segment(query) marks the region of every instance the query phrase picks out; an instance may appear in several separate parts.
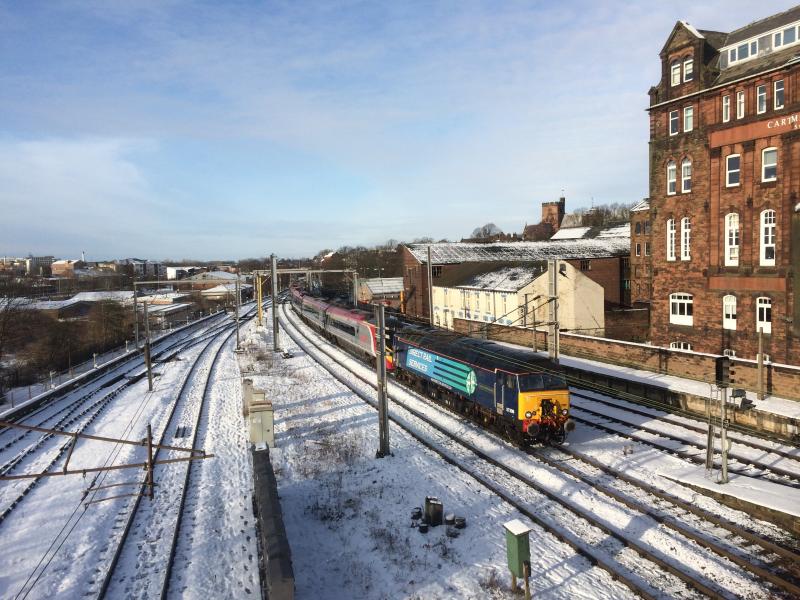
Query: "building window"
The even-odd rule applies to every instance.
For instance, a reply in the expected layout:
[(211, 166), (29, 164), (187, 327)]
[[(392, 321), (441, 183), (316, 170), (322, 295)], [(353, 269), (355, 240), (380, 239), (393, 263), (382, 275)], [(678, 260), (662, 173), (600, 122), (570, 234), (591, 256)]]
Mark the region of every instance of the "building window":
[(676, 260), (676, 251), (675, 247), (676, 237), (676, 228), (674, 219), (668, 219), (666, 228), (667, 234), (667, 260), (672, 261)]
[(766, 92), (766, 85), (758, 85), (757, 88), (757, 113), (760, 114), (766, 112), (767, 103)]
[(776, 181), (777, 177), (777, 148), (767, 148), (762, 151), (762, 182)]
[(628, 292), (631, 288), (629, 279), (623, 279), (623, 290), (628, 290)]
[(442, 266), (432, 266), (431, 269), (432, 277), (435, 278), (441, 277), (442, 273)]
[(636, 243), (635, 246), (635, 256), (641, 256), (641, 243)]
[(726, 187), (732, 187), (740, 185), (740, 155), (735, 154), (733, 155), (729, 155), (726, 159)]
[(683, 61), (683, 81), (688, 82), (693, 80), (693, 59), (689, 58)]
[(635, 227), (635, 234), (637, 235), (641, 234), (641, 222), (636, 222)]
[(726, 123), (730, 121), (730, 97), (731, 96), (727, 95), (722, 98), (722, 121)]
[(590, 260), (586, 259), (581, 259), (580, 264), (580, 270), (582, 271), (586, 271), (591, 270), (591, 264)]
[(693, 130), (693, 106), (689, 106), (684, 108), (684, 123), (683, 127), (685, 133)]
[(645, 242), (644, 248), (645, 254), (645, 256), (650, 256), (651, 252), (651, 246), (650, 242)]
[(669, 116), (669, 135), (675, 135), (679, 133), (679, 111), (675, 110), (676, 111), (670, 111)]
[(692, 170), (691, 161), (687, 158), (682, 161), (682, 193), (687, 193), (691, 192), (691, 184)]
[(676, 194), (676, 165), (674, 161), (669, 161), (667, 165), (667, 194), (672, 195)]
[(783, 80), (779, 80), (774, 82), (774, 109), (776, 110), (784, 108), (784, 84)]
[(725, 239), (725, 266), (738, 266), (739, 262), (739, 215), (736, 213), (731, 213), (725, 216), (725, 228), (726, 232)]
[(791, 27), (786, 29), (782, 32), (782, 45), (786, 45), (794, 43), (797, 39), (796, 34), (795, 27)]
[(736, 330), (737, 308), (737, 303), (735, 295), (727, 295), (723, 297), (723, 329)]
[(674, 61), (671, 66), (671, 86), (678, 86), (681, 82), (680, 64), (678, 61)]
[(679, 293), (670, 294), (670, 324), (693, 326), (693, 297), (691, 294)]
[(756, 322), (756, 331), (762, 331), (766, 334), (771, 334), (771, 324), (772, 320), (771, 315), (771, 299), (767, 297), (758, 297), (756, 304), (757, 319)]
[(690, 247), (691, 225), (689, 217), (684, 217), (681, 221), (681, 260), (686, 261), (691, 260), (690, 251)]
[(776, 214), (775, 210), (766, 210), (761, 213), (761, 241), (760, 262), (761, 266), (774, 266), (776, 253)]
[(678, 342), (670, 342), (670, 349), (685, 350), (691, 351), (692, 347), (690, 343), (677, 341)]
[(645, 235), (649, 235), (651, 232), (651, 224), (649, 221), (645, 221), (644, 226), (644, 233)]
[(742, 119), (745, 115), (745, 91), (737, 91), (736, 114), (736, 119)]

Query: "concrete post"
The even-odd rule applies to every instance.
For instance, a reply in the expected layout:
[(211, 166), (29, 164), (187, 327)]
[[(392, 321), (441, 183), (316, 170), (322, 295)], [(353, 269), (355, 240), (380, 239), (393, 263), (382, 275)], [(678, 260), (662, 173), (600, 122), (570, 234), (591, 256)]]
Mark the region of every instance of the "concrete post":
[(432, 272), (432, 267), (431, 248), (429, 244), (427, 248), (427, 282), (428, 292), (429, 314), (429, 320), (431, 327), (434, 327), (433, 289)]
[(277, 259), (274, 253), (271, 256), (271, 288), (272, 304), (273, 338), (273, 350), (277, 353), (279, 350), (279, 332), (277, 298), (278, 291), (277, 280)]
[(386, 369), (385, 314), (383, 305), (377, 305), (375, 308), (375, 314), (378, 338), (378, 350), (376, 360), (377, 382), (378, 386), (379, 422), (379, 447), (376, 457), (381, 458), (390, 454), (388, 423), (388, 403)]

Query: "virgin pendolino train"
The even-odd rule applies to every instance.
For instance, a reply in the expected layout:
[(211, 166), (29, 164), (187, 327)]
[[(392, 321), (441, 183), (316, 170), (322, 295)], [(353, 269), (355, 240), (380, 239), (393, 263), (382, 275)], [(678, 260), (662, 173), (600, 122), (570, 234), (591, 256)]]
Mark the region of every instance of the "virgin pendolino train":
[[(562, 443), (575, 424), (569, 419), (570, 397), (562, 366), (529, 350), (502, 345), (491, 341), (462, 336), (449, 331), (396, 322), (387, 331), (387, 368), (396, 379), (412, 386), (453, 410), (505, 435), (517, 444), (544, 443)], [(294, 309), (304, 320), (331, 340), (363, 359), (375, 361), (377, 333), (373, 315), (363, 310), (346, 308), (308, 295), (296, 288), (292, 288), (291, 299)]]

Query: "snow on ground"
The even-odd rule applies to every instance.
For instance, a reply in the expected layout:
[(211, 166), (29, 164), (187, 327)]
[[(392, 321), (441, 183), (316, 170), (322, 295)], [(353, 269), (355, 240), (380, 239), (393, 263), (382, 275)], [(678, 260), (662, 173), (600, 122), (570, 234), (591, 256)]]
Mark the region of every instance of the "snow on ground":
[[(396, 427), (390, 425), (393, 456), (377, 460), (377, 413), (313, 362), (283, 335), (281, 343), (297, 356), (287, 360), (272, 354), (269, 330), (247, 338), (260, 349), (245, 357), (244, 373), (274, 401), (276, 413), (276, 448), (271, 451), (293, 560), (298, 598), (336, 598), (511, 598), (503, 524), (515, 518), (526, 519), (471, 478), (433, 454)], [(629, 598), (630, 592), (536, 526), (531, 533), (534, 596), (554, 598)], [(456, 537), (442, 525), (423, 535), (411, 526), (411, 509), (422, 506), (426, 495), (436, 496), (444, 502), (444, 512), (467, 517), (468, 526)], [(246, 373), (251, 363), (256, 373)]]
[[(672, 537), (672, 533), (660, 531), (658, 525), (641, 516), (621, 514), (618, 508), (608, 504), (604, 497), (592, 501), (592, 512), (609, 527), (635, 539), (654, 549), (669, 548), (665, 553), (669, 560), (699, 573), (714, 573), (713, 579), (725, 588), (750, 589), (751, 597), (757, 597), (758, 584), (751, 581), (737, 581), (741, 570), (723, 562), (716, 562), (696, 553), (696, 549)], [(439, 424), (454, 432), (489, 455), (520, 472), (526, 474), (558, 495), (576, 499), (581, 505), (588, 496), (583, 488), (555, 473), (550, 473), (533, 459), (490, 435), (476, 426), (459, 418), (427, 401), (416, 399), (414, 395), (390, 380), (389, 392), (393, 398), (402, 398), (403, 402), (412, 403), (414, 408), (437, 420)], [(618, 457), (632, 457), (623, 469), (634, 477), (663, 488), (665, 482), (649, 469), (659, 465), (665, 468), (686, 468), (686, 463), (678, 458), (638, 445), (633, 448), (627, 440), (607, 436), (601, 432), (578, 426), (588, 443), (584, 446), (571, 434), (569, 444), (576, 450), (594, 455), (593, 451), (601, 448), (607, 453), (601, 460), (606, 463), (618, 461)], [(752, 519), (742, 513), (731, 515), (731, 510), (711, 501), (704, 508), (733, 519), (741, 524), (752, 525)], [(370, 369), (348, 355), (337, 351), (337, 355), (343, 358), (347, 366), (369, 376)], [(669, 490), (684, 499), (690, 499), (697, 494), (688, 488)], [(645, 469), (636, 469), (636, 460), (642, 459), (642, 451), (646, 451)], [(769, 524), (757, 527), (780, 537)], [(397, 418), (398, 414), (390, 401), (390, 409)], [(298, 324), (298, 320), (293, 317), (291, 323)], [(671, 487), (678, 488), (669, 481)], [(557, 512), (564, 510), (556, 507)], [(665, 545), (664, 532), (667, 536)]]
[[(217, 456), (205, 461), (193, 480), (198, 494), (197, 501), (188, 503), (183, 527), (189, 534), (181, 538), (178, 548), (179, 566), (189, 569), (185, 583), (174, 595), (189, 598), (211, 597), (220, 598), (258, 597), (259, 580), (256, 570), (255, 528), (252, 510), (252, 476), (247, 445), (244, 440), (245, 422), (240, 412), (239, 379), (236, 363), (229, 345), (215, 374), (208, 421), (205, 448)], [(96, 595), (106, 564), (128, 512), (128, 499), (111, 500), (84, 507), (84, 491), (92, 485), (142, 481), (141, 469), (111, 471), (96, 479), (90, 474), (47, 478), (30, 492), (0, 527), (0, 598), (14, 597), (21, 589), (30, 590), (27, 598), (76, 597)], [(194, 359), (200, 354), (203, 344), (180, 353), (178, 360), (157, 365), (154, 392), (147, 392), (146, 379), (138, 382), (120, 394), (85, 433), (142, 440), (149, 421), (156, 439), (166, 423), (166, 416)], [(80, 440), (71, 459), (71, 469), (142, 461), (142, 448)], [(130, 487), (104, 489), (88, 496), (98, 499), (132, 491)], [(208, 366), (197, 369), (196, 376), (202, 384)], [(156, 467), (157, 480), (159, 469), (183, 468), (181, 464)], [(167, 436), (168, 443), (181, 444), (181, 440)], [(253, 597), (239, 592), (246, 587), (254, 593)]]

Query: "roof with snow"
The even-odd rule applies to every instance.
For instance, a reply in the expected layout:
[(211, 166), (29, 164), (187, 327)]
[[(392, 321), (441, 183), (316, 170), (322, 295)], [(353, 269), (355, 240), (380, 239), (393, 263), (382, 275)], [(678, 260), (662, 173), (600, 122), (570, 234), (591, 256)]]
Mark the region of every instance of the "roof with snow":
[(212, 271), (208, 272), (200, 273), (187, 278), (189, 280), (202, 280), (215, 279), (234, 280), (237, 278), (237, 274), (224, 271)]
[(132, 301), (134, 293), (135, 292), (123, 290), (121, 291), (104, 291), (80, 292), (73, 296), (72, 300), (94, 302), (110, 300), (120, 302)]
[[(211, 288), (202, 291), (201, 294), (204, 295), (212, 295), (224, 293), (236, 294), (236, 287), (235, 283), (233, 284), (221, 284)], [(240, 284), (240, 289), (243, 290), (251, 289), (253, 285), (247, 284)]]
[(511, 266), (475, 275), (467, 279), (461, 284), (456, 287), (463, 288), (473, 288), (490, 290), (504, 292), (516, 292), (529, 284), (545, 272), (545, 267), (523, 266)]
[(392, 278), (372, 278), (364, 280), (363, 282), (367, 287), (372, 295), (388, 295), (401, 293), (404, 289), (402, 277), (394, 277)]
[(647, 211), (650, 209), (649, 201), (648, 197), (639, 202), (630, 209), (630, 212), (634, 212)]
[(579, 227), (562, 227), (549, 239), (553, 240), (580, 239), (584, 237), (584, 235), (590, 231), (591, 227), (587, 226), (583, 226)]
[(630, 240), (630, 223), (625, 223), (617, 226), (609, 227), (600, 231), (597, 235), (597, 239), (626, 238)]
[(410, 244), (406, 247), (420, 263), (427, 263), (427, 247), (431, 249), (432, 263), (437, 264), (456, 264), (464, 262), (509, 261), (527, 262), (554, 259), (581, 259), (623, 256), (630, 254), (630, 235), (626, 237), (612, 237), (600, 239), (560, 240), (482, 244), (478, 243), (445, 242), (426, 244)]

